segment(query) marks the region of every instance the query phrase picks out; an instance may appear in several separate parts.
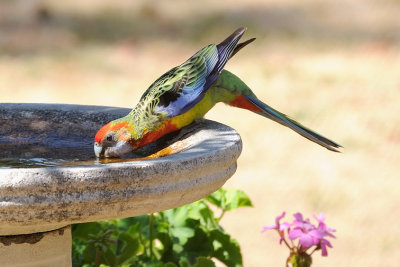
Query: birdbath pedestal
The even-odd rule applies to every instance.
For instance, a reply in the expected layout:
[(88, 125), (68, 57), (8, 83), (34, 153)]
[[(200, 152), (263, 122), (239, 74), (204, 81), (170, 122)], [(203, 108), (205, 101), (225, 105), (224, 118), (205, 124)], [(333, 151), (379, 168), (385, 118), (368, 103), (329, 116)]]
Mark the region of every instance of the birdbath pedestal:
[(180, 138), (184, 148), (179, 152), (160, 158), (133, 161), (129, 160), (105, 164), (94, 160), (93, 149), (93, 137), (98, 129), (107, 122), (127, 114), (129, 109), (107, 107), (70, 105), (41, 104), (0, 104), (0, 205), (0, 266), (71, 266), (71, 224), (136, 216), (173, 208), (198, 200), (217, 190), (233, 175), (236, 169), (236, 161), (241, 151), (241, 138), (233, 129), (215, 122), (204, 120), (192, 125), (191, 133)]

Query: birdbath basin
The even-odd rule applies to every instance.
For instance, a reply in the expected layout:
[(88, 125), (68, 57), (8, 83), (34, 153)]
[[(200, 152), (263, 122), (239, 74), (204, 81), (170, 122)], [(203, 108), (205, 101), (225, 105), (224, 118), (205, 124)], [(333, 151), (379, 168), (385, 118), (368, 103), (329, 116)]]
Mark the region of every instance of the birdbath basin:
[[(160, 158), (140, 160), (122, 159), (117, 162), (103, 162), (95, 159), (93, 151), (93, 138), (97, 130), (106, 123), (127, 114), (131, 110), (122, 108), (94, 106), (47, 104), (0, 104), (0, 175), (0, 266), (71, 266), (71, 243), (70, 224), (120, 218), (146, 214), (180, 206), (200, 199), (217, 190), (233, 175), (236, 169), (236, 161), (241, 151), (241, 140), (239, 135), (232, 129), (222, 124), (206, 120), (199, 121), (188, 127), (189, 131), (180, 135), (181, 146), (179, 152)], [(157, 147), (151, 147), (141, 153), (148, 153)]]

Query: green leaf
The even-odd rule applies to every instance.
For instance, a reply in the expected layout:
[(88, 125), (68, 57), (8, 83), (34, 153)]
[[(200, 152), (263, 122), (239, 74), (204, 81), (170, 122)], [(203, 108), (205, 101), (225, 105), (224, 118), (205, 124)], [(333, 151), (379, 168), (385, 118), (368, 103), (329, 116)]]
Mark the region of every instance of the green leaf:
[(135, 256), (140, 250), (140, 245), (138, 240), (133, 238), (132, 237), (131, 235), (125, 232), (121, 232), (118, 237), (118, 241), (124, 241), (125, 243), (123, 246), (121, 253), (117, 258), (118, 262), (118, 264), (122, 264), (130, 258)]
[(190, 267), (190, 262), (185, 257), (181, 257), (179, 260), (179, 266), (182, 267)]
[(183, 250), (183, 246), (182, 245), (178, 243), (174, 243), (173, 245), (173, 249), (174, 253), (180, 254), (180, 252), (181, 254)]
[(176, 254), (173, 249), (173, 245), (171, 237), (169, 234), (163, 232), (159, 232), (156, 237), (161, 243), (163, 247), (160, 252), (161, 254), (161, 260), (164, 262), (170, 262), (168, 261), (176, 262)]
[(109, 266), (116, 266), (117, 264), (117, 258), (114, 252), (109, 248), (108, 248), (101, 254), (102, 256), (102, 262), (107, 264)]
[(126, 232), (130, 234), (132, 237), (133, 238), (139, 238), (139, 237), (141, 234), (141, 225), (139, 223), (135, 223), (137, 224), (130, 225), (127, 231)]
[(205, 257), (198, 257), (196, 263), (191, 267), (215, 267), (215, 263), (210, 259)]
[(82, 240), (77, 238), (73, 238), (72, 241), (72, 266), (76, 267), (77, 266), (82, 266), (84, 265), (83, 260), (83, 251), (86, 249), (87, 243)]
[(184, 248), (182, 255), (184, 255), (188, 259), (191, 264), (194, 264), (196, 260), (199, 256), (212, 256), (214, 251), (212, 240), (209, 238), (208, 231), (201, 228), (197, 228), (195, 231), (195, 235), (187, 241), (183, 248)]
[(228, 190), (220, 189), (205, 199), (177, 208), (153, 214), (153, 237), (159, 241), (153, 243), (153, 253), (151, 259), (148, 248), (150, 247), (149, 232), (149, 219), (148, 215), (109, 221), (73, 225), (72, 229), (73, 235), (73, 260), (74, 266), (92, 266), (95, 261), (97, 251), (100, 258), (100, 263), (115, 267), (141, 266), (146, 267), (187, 267), (216, 266), (210, 258), (215, 258), (229, 266), (242, 266), (242, 260), (238, 243), (224, 232), (210, 207), (210, 203), (222, 209), (220, 219), (224, 213), (239, 207), (252, 206), (251, 201), (243, 191), (237, 190)]
[(199, 210), (200, 218), (201, 225), (210, 230), (220, 228), (220, 227), (214, 216), (214, 214), (211, 209), (207, 206), (205, 204), (205, 207)]
[(90, 234), (95, 235), (103, 229), (101, 224), (97, 222), (92, 222), (88, 223), (84, 223), (78, 224), (73, 225), (72, 236), (75, 238), (80, 238), (86, 240), (88, 239)]
[(84, 263), (93, 263), (95, 262), (96, 254), (96, 249), (93, 244), (88, 244), (84, 250), (83, 253), (83, 259)]
[(229, 266), (233, 266), (237, 267), (242, 266), (242, 258), (239, 245), (236, 240), (232, 239), (229, 235), (219, 230), (214, 230), (210, 232), (210, 238), (212, 238), (215, 251), (213, 256), (218, 259), (222, 262)]
[(247, 195), (241, 190), (227, 190), (225, 194), (226, 208), (228, 210), (233, 210), (240, 207), (251, 207), (253, 206), (251, 201)]
[(158, 232), (156, 236), (156, 240), (157, 238), (161, 243), (163, 246), (164, 251), (169, 251), (167, 250), (172, 249), (172, 241), (170, 235), (164, 232)]
[(205, 200), (209, 202), (222, 209), (226, 208), (224, 207), (223, 198), (225, 191), (224, 189), (220, 188), (215, 192), (205, 198)]
[(119, 227), (122, 231), (124, 229), (128, 229), (132, 226), (134, 226), (133, 229), (136, 230), (141, 233), (148, 238), (149, 234), (149, 215), (142, 215), (144, 216), (139, 216), (127, 218), (120, 219), (119, 222)]
[(184, 226), (177, 226), (179, 227), (175, 227), (171, 228), (171, 232), (173, 236), (178, 238), (180, 244), (185, 244), (187, 241), (187, 239), (193, 236), (194, 236), (195, 230), (192, 228)]
[(251, 207), (253, 206), (251, 201), (247, 195), (241, 190), (237, 190), (233, 189), (226, 190), (221, 188), (206, 198), (207, 201), (211, 203), (225, 211), (235, 210), (236, 209), (240, 207)]
[(175, 227), (184, 226), (187, 218), (188, 212), (189, 214), (190, 205), (184, 205), (186, 206), (181, 206), (181, 207), (168, 210), (162, 212), (167, 219), (170, 225), (174, 225)]

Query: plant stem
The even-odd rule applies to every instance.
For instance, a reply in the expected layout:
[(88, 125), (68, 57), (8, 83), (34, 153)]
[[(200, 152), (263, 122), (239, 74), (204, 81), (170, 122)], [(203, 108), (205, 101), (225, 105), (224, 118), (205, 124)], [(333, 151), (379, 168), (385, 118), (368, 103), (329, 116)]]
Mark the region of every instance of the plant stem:
[(149, 217), (149, 227), (150, 227), (149, 232), (150, 238), (149, 236), (150, 240), (150, 260), (154, 259), (153, 258), (153, 227), (154, 215), (152, 212)]
[(291, 248), (285, 239), (283, 239), (284, 242), (289, 249), (292, 249), (292, 246)]
[(295, 245), (293, 241), (293, 240), (290, 239), (290, 241), (292, 245), (292, 247), (295, 247)]
[(99, 266), (100, 262), (101, 255), (101, 251), (100, 248), (96, 248), (95, 264), (96, 267)]
[(284, 267), (290, 267), (289, 264), (291, 260), (291, 256), (289, 256), (286, 261), (286, 266)]
[(319, 249), (318, 245), (317, 247), (315, 247), (313, 251), (309, 254), (311, 256), (315, 251)]
[(227, 210), (223, 209), (220, 215), (217, 220), (217, 222), (221, 222), (220, 221), (224, 215), (226, 211)]

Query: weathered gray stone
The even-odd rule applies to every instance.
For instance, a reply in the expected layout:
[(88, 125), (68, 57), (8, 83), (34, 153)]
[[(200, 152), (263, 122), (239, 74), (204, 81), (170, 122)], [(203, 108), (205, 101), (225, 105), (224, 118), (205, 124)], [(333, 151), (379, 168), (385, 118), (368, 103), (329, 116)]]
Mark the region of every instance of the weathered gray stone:
[[(236, 169), (236, 162), (241, 150), (240, 136), (231, 128), (215, 122), (204, 120), (189, 127), (191, 135), (183, 135), (183, 142), (187, 145), (181, 152), (161, 158), (136, 161), (102, 164), (94, 162), (93, 139), (96, 132), (104, 123), (127, 114), (130, 110), (118, 108), (91, 106), (36, 104), (0, 104), (0, 157), (15, 157), (22, 153), (26, 156), (36, 157), (43, 154), (47, 157), (61, 156), (70, 159), (76, 158), (69, 151), (79, 148), (83, 160), (92, 159), (83, 165), (63, 166), (39, 168), (12, 168), (0, 169), (0, 235), (13, 235), (49, 231), (74, 223), (120, 218), (145, 214), (180, 206), (200, 199), (220, 188)], [(18, 151), (14, 151), (13, 147), (19, 147)]]

